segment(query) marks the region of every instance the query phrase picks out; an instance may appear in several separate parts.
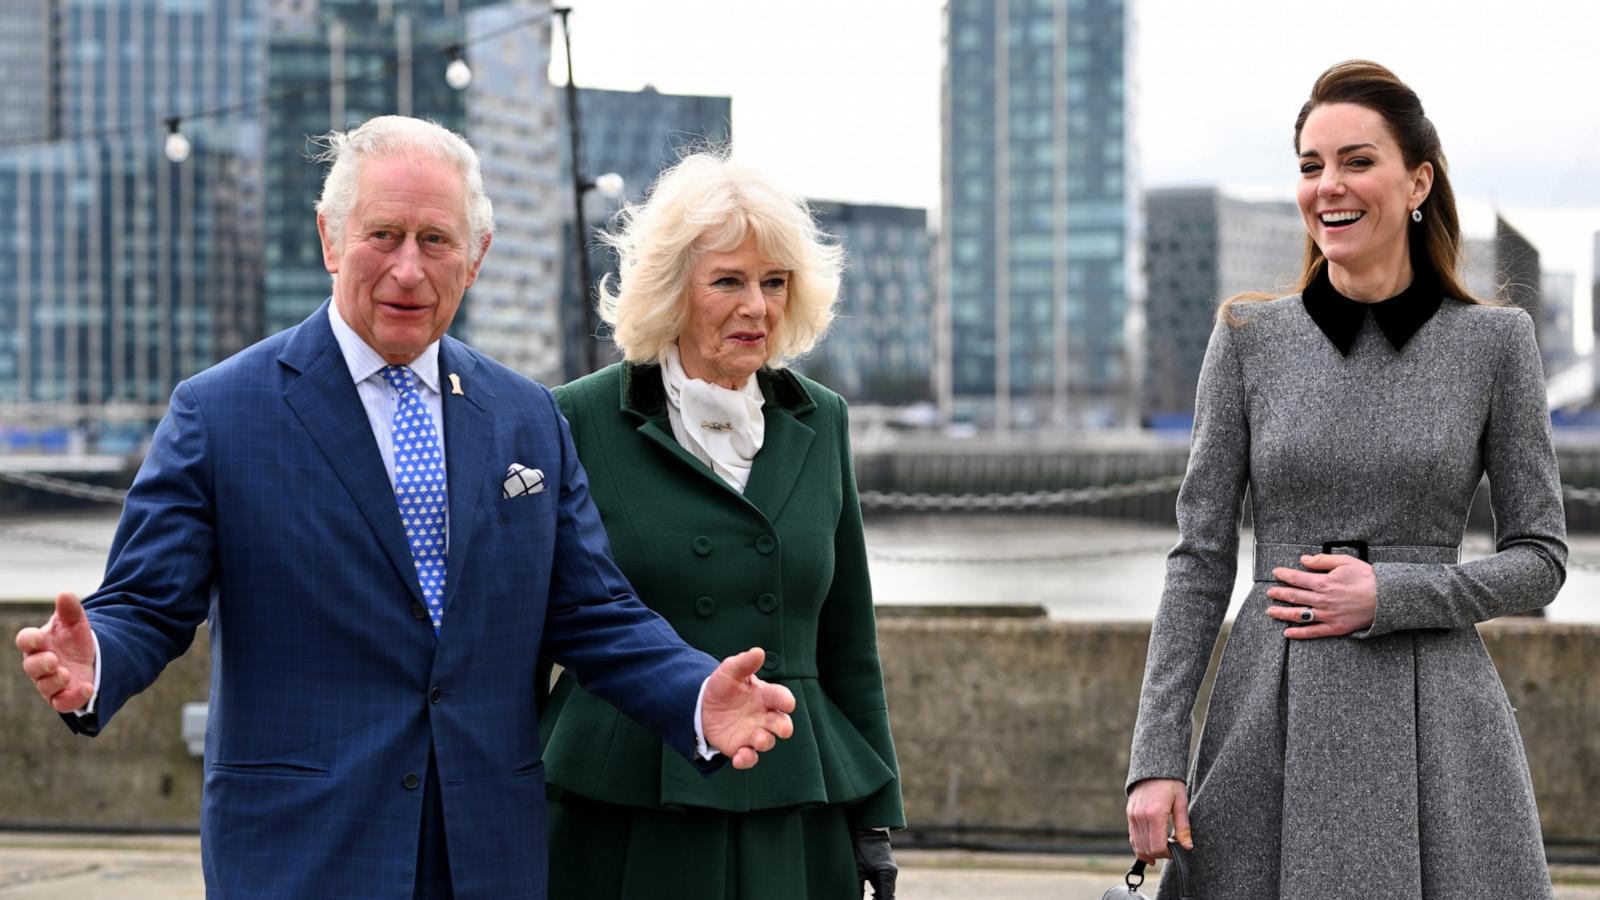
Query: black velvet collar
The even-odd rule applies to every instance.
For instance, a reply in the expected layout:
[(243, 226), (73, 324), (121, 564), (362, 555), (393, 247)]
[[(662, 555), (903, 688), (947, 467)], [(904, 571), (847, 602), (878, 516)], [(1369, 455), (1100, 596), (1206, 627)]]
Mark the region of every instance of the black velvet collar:
[[(648, 418), (667, 416), (667, 401), (659, 364), (623, 362), (622, 367), (621, 392), (623, 409)], [(798, 416), (816, 409), (816, 403), (798, 377), (789, 369), (762, 368), (756, 374), (766, 401)]]
[(1331, 285), (1325, 262), (1315, 278), (1302, 294), (1302, 301), (1308, 313), (1329, 340), (1344, 355), (1348, 357), (1369, 309), (1379, 327), (1396, 351), (1400, 351), (1414, 334), (1435, 314), (1441, 305), (1443, 297), (1438, 276), (1424, 253), (1412, 252), (1414, 277), (1410, 285), (1395, 297), (1373, 303), (1364, 303), (1346, 298)]

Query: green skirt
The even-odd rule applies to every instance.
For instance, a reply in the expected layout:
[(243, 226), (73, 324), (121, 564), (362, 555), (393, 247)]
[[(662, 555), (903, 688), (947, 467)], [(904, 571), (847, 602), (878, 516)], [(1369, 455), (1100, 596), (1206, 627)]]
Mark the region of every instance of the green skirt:
[(697, 900), (834, 900), (861, 897), (850, 834), (843, 807), (836, 805), (734, 813), (703, 809), (685, 811), (659, 810), (608, 804), (563, 791), (549, 800), (549, 900), (657, 900), (682, 897)]

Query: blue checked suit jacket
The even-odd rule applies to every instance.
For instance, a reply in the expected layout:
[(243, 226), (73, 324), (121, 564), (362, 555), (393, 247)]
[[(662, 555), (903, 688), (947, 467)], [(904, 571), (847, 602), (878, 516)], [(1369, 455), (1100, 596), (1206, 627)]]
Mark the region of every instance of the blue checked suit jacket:
[[(436, 747), (452, 879), (456, 897), (543, 898), (545, 891), (544, 784), (539, 742), (537, 662), (542, 652), (573, 670), (590, 687), (692, 757), (694, 704), (715, 661), (687, 645), (638, 599), (615, 566), (564, 420), (546, 390), (447, 336), (441, 347), (450, 540), (443, 632), (436, 638), (426, 615), (416, 616), (422, 597), (392, 488), (324, 307), (309, 319), (180, 384), (127, 499), (102, 587), (85, 604), (102, 652), (102, 683), (95, 718), (66, 718), (73, 729), (94, 734), (189, 646), (198, 625), (209, 618), (213, 661), (202, 817), (204, 871), (210, 898), (411, 898), (424, 790), (414, 785)], [(503, 500), (501, 483), (511, 463), (544, 470), (546, 490)], [(452, 394), (448, 375), (457, 374), (465, 395)]]

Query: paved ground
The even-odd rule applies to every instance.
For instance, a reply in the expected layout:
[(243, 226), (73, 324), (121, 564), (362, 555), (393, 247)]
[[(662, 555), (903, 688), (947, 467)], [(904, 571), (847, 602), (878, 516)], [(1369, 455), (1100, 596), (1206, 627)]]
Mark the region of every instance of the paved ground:
[[(60, 900), (199, 900), (204, 897), (196, 837), (145, 837), (0, 833), (0, 898), (7, 900)], [(997, 854), (905, 850), (898, 854), (902, 869), (898, 896), (907, 900), (1055, 900), (1096, 898), (1121, 880), (1122, 860), (1103, 857)], [(1600, 900), (1600, 868), (1561, 867), (1557, 872), (1556, 900)], [(1152, 897), (1157, 879), (1150, 878), (1143, 891)]]

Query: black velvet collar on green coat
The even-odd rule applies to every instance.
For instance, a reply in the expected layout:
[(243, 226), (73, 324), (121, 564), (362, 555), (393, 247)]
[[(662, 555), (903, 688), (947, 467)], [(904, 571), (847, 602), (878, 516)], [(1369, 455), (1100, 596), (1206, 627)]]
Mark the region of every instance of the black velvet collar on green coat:
[(1413, 275), (1412, 283), (1399, 294), (1386, 300), (1370, 303), (1353, 300), (1342, 295), (1332, 286), (1325, 263), (1315, 278), (1303, 292), (1302, 301), (1308, 313), (1325, 335), (1343, 355), (1348, 356), (1361, 329), (1368, 311), (1396, 351), (1400, 351), (1414, 334), (1438, 311), (1443, 299), (1438, 275), (1425, 254), (1412, 252)]
[[(621, 405), (624, 410), (646, 418), (659, 418), (667, 415), (665, 388), (659, 364), (645, 364), (623, 363), (621, 385)], [(804, 414), (817, 408), (813, 398), (798, 378), (788, 369), (764, 369), (758, 371), (756, 376), (766, 403), (775, 405), (794, 415)]]

